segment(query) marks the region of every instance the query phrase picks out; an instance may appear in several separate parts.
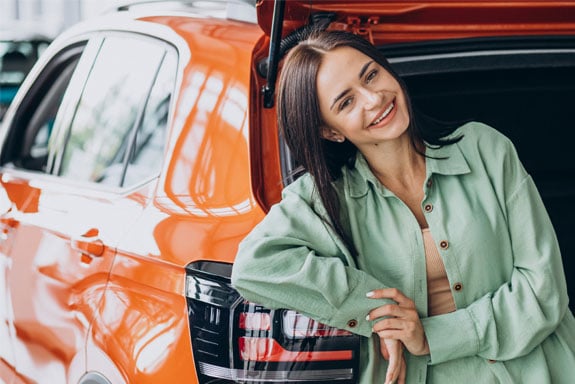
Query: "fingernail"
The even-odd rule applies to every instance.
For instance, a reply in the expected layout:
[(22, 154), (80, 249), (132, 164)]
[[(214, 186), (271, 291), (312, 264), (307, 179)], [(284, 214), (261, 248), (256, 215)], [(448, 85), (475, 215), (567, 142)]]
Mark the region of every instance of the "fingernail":
[(370, 316), (368, 314), (365, 319), (367, 320), (365, 321), (369, 321), (370, 320)]
[(373, 297), (375, 293), (372, 291), (366, 293), (366, 297)]

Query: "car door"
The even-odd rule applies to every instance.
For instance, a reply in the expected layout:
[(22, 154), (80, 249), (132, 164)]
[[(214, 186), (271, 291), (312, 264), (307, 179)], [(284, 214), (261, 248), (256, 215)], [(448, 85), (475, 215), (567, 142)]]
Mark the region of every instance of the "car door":
[[(144, 198), (153, 186), (151, 174), (144, 184), (126, 186), (130, 175), (127, 170), (138, 136), (138, 128), (147, 115), (145, 107), (161, 65), (166, 58), (168, 47), (152, 39), (125, 33), (98, 33), (89, 42), (63, 93), (62, 102), (55, 105), (54, 120), (43, 124), (37, 130), (34, 115), (42, 103), (26, 95), (7, 123), (8, 131), (2, 153), (2, 184), (12, 203), (12, 209), (1, 217), (11, 243), (6, 270), (8, 319), (18, 374), (39, 383), (50, 377), (50, 382), (77, 382), (85, 367), (83, 350), (88, 329), (105, 287), (117, 243), (142, 212)], [(34, 81), (34, 87), (47, 90), (42, 100), (46, 99), (55, 82), (41, 73)], [(33, 112), (28, 122), (25, 111)]]
[[(85, 75), (76, 70), (80, 61), (88, 62), (93, 61), (99, 42), (84, 40), (68, 43), (42, 64), (43, 69), (35, 82), (20, 93), (14, 104), (21, 104), (9, 112), (6, 121), (7, 129), (3, 131), (3, 149), (0, 155), (2, 166), (0, 173), (1, 192), (0, 223), (0, 333), (3, 342), (0, 352), (5, 367), (2, 378), (12, 375), (15, 383), (22, 381), (16, 373), (16, 365), (24, 360), (21, 355), (22, 349), (17, 354), (15, 341), (17, 332), (14, 327), (13, 292), (26, 293), (28, 288), (23, 285), (30, 281), (24, 279), (19, 287), (13, 285), (14, 256), (11, 252), (19, 227), (19, 214), (37, 211), (39, 189), (32, 186), (30, 182), (44, 174), (47, 157), (47, 148), (49, 134), (53, 128), (58, 111), (64, 109), (63, 99), (74, 72), (78, 82)], [(68, 99), (73, 98), (73, 92), (68, 92)], [(24, 261), (24, 257), (17, 260)]]

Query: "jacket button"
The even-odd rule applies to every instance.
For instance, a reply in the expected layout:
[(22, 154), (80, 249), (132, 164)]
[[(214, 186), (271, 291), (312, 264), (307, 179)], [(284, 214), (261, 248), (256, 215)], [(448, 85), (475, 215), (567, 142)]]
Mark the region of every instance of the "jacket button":
[(445, 250), (449, 248), (449, 244), (447, 240), (442, 240), (439, 245), (440, 245), (440, 248)]
[(432, 179), (431, 178), (427, 181), (426, 185), (428, 188), (432, 187), (433, 183)]
[(463, 287), (462, 283), (458, 282), (454, 284), (454, 290), (457, 291), (461, 291)]
[(348, 327), (353, 328), (357, 326), (357, 320), (353, 319), (352, 319), (348, 321), (347, 324)]
[(433, 211), (433, 205), (430, 203), (429, 203), (424, 206), (425, 213), (426, 212), (428, 213)]

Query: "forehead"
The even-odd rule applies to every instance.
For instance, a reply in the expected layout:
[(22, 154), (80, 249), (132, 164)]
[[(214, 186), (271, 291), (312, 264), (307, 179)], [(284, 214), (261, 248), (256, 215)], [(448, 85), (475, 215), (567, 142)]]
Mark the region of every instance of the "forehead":
[(318, 70), (317, 77), (317, 87), (320, 104), (329, 103), (331, 99), (352, 86), (354, 82), (359, 81), (359, 74), (363, 66), (367, 63), (373, 60), (368, 56), (353, 48), (347, 47), (340, 47), (326, 53), (325, 54)]
[[(333, 50), (326, 52), (320, 65), (317, 77), (331, 75), (339, 76), (343, 73), (351, 73), (355, 68), (358, 72), (364, 64), (372, 60), (371, 58), (358, 50), (350, 47), (340, 47)], [(353, 74), (357, 77), (357, 73)]]

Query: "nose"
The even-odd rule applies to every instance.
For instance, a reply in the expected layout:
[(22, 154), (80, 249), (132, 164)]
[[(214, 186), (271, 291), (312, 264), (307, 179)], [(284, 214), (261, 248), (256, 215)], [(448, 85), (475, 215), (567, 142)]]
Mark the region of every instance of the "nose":
[(361, 88), (360, 93), (361, 94), (363, 99), (364, 99), (364, 107), (366, 110), (370, 110), (374, 108), (379, 106), (381, 103), (381, 99), (382, 97), (380, 93), (368, 88)]

